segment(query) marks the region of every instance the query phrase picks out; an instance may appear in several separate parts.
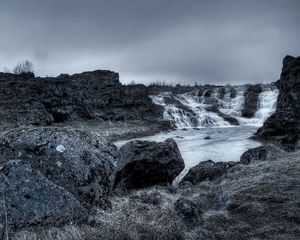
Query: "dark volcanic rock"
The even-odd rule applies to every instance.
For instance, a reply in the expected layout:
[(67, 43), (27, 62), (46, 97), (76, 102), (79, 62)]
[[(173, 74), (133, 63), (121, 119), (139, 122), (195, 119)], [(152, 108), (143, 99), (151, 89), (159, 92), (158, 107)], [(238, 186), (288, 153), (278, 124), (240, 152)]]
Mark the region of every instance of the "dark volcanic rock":
[(201, 162), (197, 165), (195, 167), (191, 168), (181, 181), (181, 183), (188, 182), (195, 184), (208, 180), (213, 180), (221, 176), (227, 172), (230, 168), (234, 167), (234, 166), (239, 163), (233, 162), (216, 162), (216, 163), (211, 160)]
[(0, 139), (0, 163), (4, 163), (11, 159), (20, 159), (30, 164), (33, 169), (38, 170), (48, 179), (55, 184), (65, 189), (69, 192), (84, 205), (91, 206), (97, 205), (101, 207), (105, 207), (104, 205), (106, 196), (111, 192), (114, 178), (115, 168), (114, 164), (117, 154), (115, 147), (107, 143), (102, 139), (96, 135), (75, 130), (63, 128), (47, 127), (41, 127), (39, 128), (22, 128), (12, 130), (2, 135)]
[(248, 164), (252, 162), (258, 161), (275, 160), (279, 157), (280, 152), (281, 151), (276, 148), (272, 146), (261, 146), (256, 148), (250, 149), (241, 155), (240, 160), (243, 164)]
[(24, 124), (41, 125), (50, 124), (54, 122), (58, 122), (71, 121), (77, 119), (96, 119), (117, 121), (120, 120), (157, 120), (157, 118), (162, 118), (163, 107), (155, 105), (148, 96), (148, 89), (143, 85), (123, 86), (119, 81), (119, 76), (117, 72), (97, 70), (98, 71), (87, 72), (71, 75), (63, 74), (55, 78), (35, 78), (34, 75), (20, 75), (0, 73), (0, 120)]
[(277, 102), (277, 108), (276, 112), (267, 119), (264, 124), (257, 132), (254, 137), (258, 139), (268, 140), (272, 140), (278, 142), (282, 144), (286, 150), (290, 151), (295, 149), (299, 140), (300, 136), (300, 57), (295, 58), (290, 56), (286, 56), (283, 61), (283, 66), (281, 75), (280, 79), (276, 83), (279, 90), (279, 94)]
[(18, 160), (12, 160), (0, 166), (0, 192), (1, 196), (0, 203), (1, 208), (0, 215), (0, 219), (7, 219), (8, 225), (14, 228), (18, 228), (26, 226), (43, 225), (49, 225), (53, 226), (70, 222), (79, 222), (87, 219), (88, 213), (86, 209), (68, 192), (49, 181), (44, 175), (30, 167), (30, 165)]
[(257, 110), (258, 102), (259, 98), (259, 94), (262, 92), (262, 88), (260, 84), (256, 84), (258, 85), (247, 85), (244, 94), (245, 101), (244, 103), (244, 107), (242, 111), (242, 117), (250, 118), (254, 117), (254, 115)]
[(115, 182), (115, 187), (121, 189), (135, 189), (153, 186), (153, 185), (171, 183), (174, 179), (184, 168), (184, 163), (176, 143), (173, 139), (168, 139), (164, 142), (159, 143), (147, 141), (135, 141), (129, 142), (120, 148), (120, 152), (121, 158), (117, 165), (117, 170)]

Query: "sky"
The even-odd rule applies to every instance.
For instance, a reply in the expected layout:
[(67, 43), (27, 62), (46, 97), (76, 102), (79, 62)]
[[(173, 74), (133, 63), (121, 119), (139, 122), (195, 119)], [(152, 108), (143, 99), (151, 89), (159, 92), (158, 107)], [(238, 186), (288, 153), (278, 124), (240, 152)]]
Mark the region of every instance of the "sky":
[(56, 76), (62, 73), (76, 73), (99, 69), (105, 69), (119, 72), (121, 82), (126, 83), (133, 81), (147, 84), (154, 81), (164, 81), (168, 83), (193, 84), (230, 84), (255, 83), (276, 81), (279, 77), (283, 58), (286, 54), (300, 56), (300, 0), (108, 0), (0, 0), (0, 71), (13, 68), (17, 63), (28, 59), (34, 64), (36, 76)]

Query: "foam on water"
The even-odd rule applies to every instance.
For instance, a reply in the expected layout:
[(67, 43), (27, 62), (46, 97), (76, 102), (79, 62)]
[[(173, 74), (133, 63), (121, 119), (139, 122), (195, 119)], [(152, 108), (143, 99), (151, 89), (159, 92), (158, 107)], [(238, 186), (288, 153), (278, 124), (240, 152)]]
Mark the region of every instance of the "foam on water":
[[(171, 121), (178, 128), (209, 127), (226, 127), (231, 126), (229, 122), (225, 121), (221, 116), (214, 112), (206, 110), (207, 104), (204, 103), (206, 91), (200, 97), (197, 91), (183, 94), (160, 93), (159, 95), (151, 96), (153, 102), (164, 107), (165, 109), (164, 114), (164, 118)], [(243, 86), (239, 86), (235, 88), (235, 96), (231, 98), (231, 91), (229, 88), (225, 88), (225, 92), (221, 98), (220, 88), (215, 88), (212, 93), (210, 98), (215, 99), (215, 103), (211, 103), (214, 105), (224, 114), (228, 115), (237, 119), (240, 125), (247, 126), (254, 126), (258, 127), (262, 125), (265, 120), (276, 110), (276, 105), (278, 93), (278, 89), (264, 88), (259, 96), (257, 110), (253, 118), (242, 118), (242, 110), (245, 102), (244, 95), (245, 89)], [(189, 110), (189, 112), (173, 104), (166, 104), (164, 98), (169, 96), (179, 102)]]

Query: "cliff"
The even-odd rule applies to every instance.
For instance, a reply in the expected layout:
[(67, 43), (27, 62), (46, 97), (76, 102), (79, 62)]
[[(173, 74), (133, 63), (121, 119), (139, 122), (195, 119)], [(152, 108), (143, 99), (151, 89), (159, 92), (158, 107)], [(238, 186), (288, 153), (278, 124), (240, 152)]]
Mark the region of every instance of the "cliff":
[(35, 77), (31, 74), (26, 74), (18, 75), (7, 73), (0, 73), (0, 118), (1, 122), (11, 122), (21, 124), (44, 125), (48, 125), (52, 123), (71, 121), (79, 119), (94, 119), (115, 121), (130, 120), (154, 120), (162, 117), (162, 111), (160, 107), (153, 104), (151, 100), (148, 96), (148, 90), (144, 85), (126, 86), (119, 83), (119, 74), (111, 71), (98, 70), (84, 73), (71, 75), (63, 74), (53, 78), (45, 77), (47, 78)]
[(291, 56), (286, 56), (283, 60), (283, 65), (282, 72), (280, 78), (276, 83), (279, 90), (279, 94), (277, 104), (277, 108), (276, 112), (267, 119), (264, 124), (257, 132), (254, 138), (265, 140), (273, 140), (283, 145), (286, 150), (294, 150), (298, 143), (300, 136), (300, 57), (295, 58)]

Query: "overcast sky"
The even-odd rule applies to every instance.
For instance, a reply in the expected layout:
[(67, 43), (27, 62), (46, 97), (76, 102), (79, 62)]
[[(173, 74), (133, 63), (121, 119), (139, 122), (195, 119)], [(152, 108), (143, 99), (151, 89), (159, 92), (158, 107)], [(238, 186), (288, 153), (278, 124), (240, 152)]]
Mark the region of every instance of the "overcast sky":
[(265, 82), (278, 80), (281, 69), (282, 59), (286, 54), (300, 55), (300, 0), (160, 0), (16, 0), (0, 0), (0, 71), (5, 67), (12, 68), (17, 62), (28, 59), (34, 63), (36, 75), (56, 76), (61, 73), (73, 73), (98, 69), (107, 69), (119, 72), (121, 81), (125, 83), (132, 80), (145, 83), (157, 80), (182, 83), (212, 83), (227, 84)]

